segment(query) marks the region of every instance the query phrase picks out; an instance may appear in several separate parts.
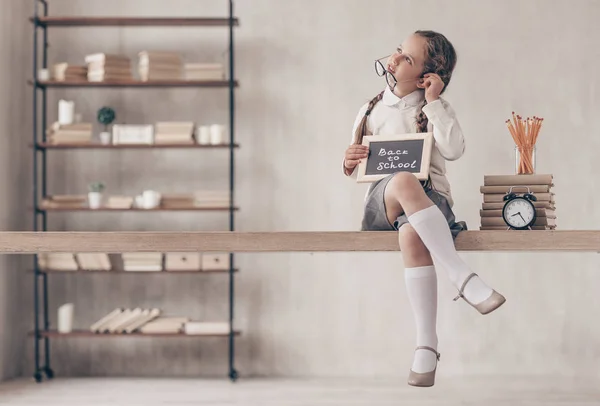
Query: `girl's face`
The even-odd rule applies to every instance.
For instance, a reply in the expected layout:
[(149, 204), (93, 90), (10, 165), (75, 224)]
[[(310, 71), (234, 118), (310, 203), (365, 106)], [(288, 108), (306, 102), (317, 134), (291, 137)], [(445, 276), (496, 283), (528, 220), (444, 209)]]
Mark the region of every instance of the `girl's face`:
[(394, 89), (394, 93), (400, 97), (407, 95), (418, 89), (419, 80), (423, 72), (426, 52), (426, 39), (416, 34), (412, 34), (397, 48), (396, 52), (389, 57), (386, 65), (386, 69), (393, 74), (397, 81), (396, 87)]

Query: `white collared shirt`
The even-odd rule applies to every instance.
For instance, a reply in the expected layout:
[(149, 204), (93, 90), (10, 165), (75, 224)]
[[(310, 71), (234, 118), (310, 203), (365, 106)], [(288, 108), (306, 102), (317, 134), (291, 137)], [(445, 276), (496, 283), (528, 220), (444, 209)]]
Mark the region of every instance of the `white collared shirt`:
[[(430, 170), (431, 183), (434, 189), (444, 196), (452, 207), (454, 203), (452, 198), (450, 185), (446, 177), (446, 168), (445, 161), (452, 161), (461, 157), (465, 150), (465, 140), (454, 111), (448, 102), (441, 98), (431, 103), (427, 103), (422, 109), (428, 119), (428, 131), (433, 132), (434, 142), (431, 159)], [(424, 100), (424, 90), (419, 89), (401, 98), (395, 95), (387, 86), (381, 101), (376, 104), (367, 120), (366, 135), (393, 135), (417, 132), (416, 120)], [(359, 111), (353, 127), (351, 144), (354, 140), (354, 134), (368, 107), (366, 102)], [(346, 175), (356, 178), (356, 169), (350, 174), (344, 171)]]

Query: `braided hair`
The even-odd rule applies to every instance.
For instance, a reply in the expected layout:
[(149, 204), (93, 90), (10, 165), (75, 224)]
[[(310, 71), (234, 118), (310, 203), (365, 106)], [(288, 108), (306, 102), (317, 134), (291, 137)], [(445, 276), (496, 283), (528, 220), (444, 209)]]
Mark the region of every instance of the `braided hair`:
[[(442, 93), (446, 90), (450, 82), (452, 74), (457, 62), (457, 56), (454, 48), (451, 42), (442, 34), (433, 31), (423, 30), (418, 30), (414, 33), (426, 39), (426, 53), (423, 74), (434, 73), (438, 75), (444, 83), (444, 87)], [(416, 119), (417, 132), (427, 132), (428, 120), (423, 110), (428, 101), (424, 100)]]

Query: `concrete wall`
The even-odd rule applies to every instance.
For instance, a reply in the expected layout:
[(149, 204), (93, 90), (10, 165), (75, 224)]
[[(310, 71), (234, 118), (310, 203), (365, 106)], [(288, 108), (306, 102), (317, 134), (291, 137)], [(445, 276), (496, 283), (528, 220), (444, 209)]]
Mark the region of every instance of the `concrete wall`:
[[(26, 230), (31, 221), (31, 213), (26, 210), (30, 205), (30, 190), (31, 180), (29, 168), (31, 149), (27, 148), (31, 138), (31, 109), (32, 91), (26, 82), (31, 76), (30, 64), (32, 51), (32, 26), (26, 22), (34, 3), (12, 0), (0, 7), (0, 53), (2, 60), (0, 65), (0, 193), (2, 200), (0, 207), (0, 231), (13, 231)], [(24, 365), (23, 360), (27, 343), (25, 337), (30, 324), (31, 275), (24, 272), (27, 268), (31, 269), (31, 257), (1, 255), (0, 260), (0, 380), (13, 378), (22, 374)]]
[[(432, 29), (446, 33), (459, 51), (459, 62), (447, 98), (457, 111), (468, 142), (464, 158), (448, 165), (457, 217), (478, 229), (483, 175), (513, 173), (513, 144), (504, 122), (513, 110), (525, 116), (536, 115), (546, 118), (538, 146), (538, 172), (554, 174), (559, 229), (597, 229), (600, 217), (593, 204), (599, 196), (595, 174), (600, 170), (597, 110), (600, 106), (597, 75), (600, 5), (593, 1), (549, 3), (545, 1), (405, 1), (315, 0), (293, 1), (255, 0), (236, 4), (242, 27), (236, 30), (237, 75), (241, 83), (237, 100), (237, 136), (243, 147), (238, 153), (236, 198), (242, 209), (237, 218), (238, 230), (358, 230), (365, 187), (342, 177), (341, 161), (358, 108), (385, 85), (373, 72), (373, 60), (389, 53), (415, 29)], [(245, 332), (237, 342), (237, 366), (243, 375), (308, 376), (405, 376), (412, 360), (415, 331), (404, 288), (400, 254), (294, 254), (238, 255), (241, 272), (236, 279), (236, 323)], [(439, 333), (442, 358), (439, 374), (562, 374), (600, 377), (597, 341), (600, 334), (597, 318), (598, 256), (585, 254), (477, 254), (463, 254), (466, 261), (509, 300), (502, 310), (483, 318), (462, 301), (452, 302), (455, 291), (440, 271)], [(225, 152), (53, 152), (49, 193), (82, 193), (90, 180), (106, 180), (109, 193), (138, 193), (145, 188), (179, 192), (228, 185)], [(74, 301), (76, 325), (84, 328), (116, 306), (161, 306), (168, 313), (208, 320), (226, 318), (226, 279), (219, 275), (199, 276), (53, 276), (51, 287), (51, 315), (64, 302)], [(111, 340), (54, 342), (55, 369), (61, 375), (224, 375), (226, 371), (226, 340)], [(226, 92), (221, 90), (80, 90), (52, 91), (51, 120), (55, 117), (58, 97), (73, 99), (86, 120), (94, 120), (96, 109), (106, 104), (116, 107), (119, 122), (136, 123), (188, 119), (201, 123), (226, 120)], [(53, 30), (50, 62), (67, 60), (79, 64), (88, 52), (122, 52), (134, 57), (146, 48), (181, 50), (189, 60), (215, 60), (227, 46), (224, 29), (95, 29)], [(225, 214), (88, 214), (52, 214), (52, 228), (75, 230), (226, 230)], [(52, 3), (52, 14), (127, 15), (224, 15), (224, 2), (183, 0), (159, 2), (107, 0), (101, 3), (80, 1)]]

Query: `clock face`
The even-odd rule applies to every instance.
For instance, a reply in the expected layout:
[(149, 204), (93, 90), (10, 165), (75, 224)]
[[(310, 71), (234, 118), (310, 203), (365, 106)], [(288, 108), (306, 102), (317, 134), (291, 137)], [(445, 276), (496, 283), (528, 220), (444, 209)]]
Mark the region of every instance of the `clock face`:
[(514, 228), (525, 228), (532, 225), (535, 221), (535, 208), (530, 201), (520, 197), (518, 197), (506, 203), (503, 210), (503, 216), (508, 225)]

